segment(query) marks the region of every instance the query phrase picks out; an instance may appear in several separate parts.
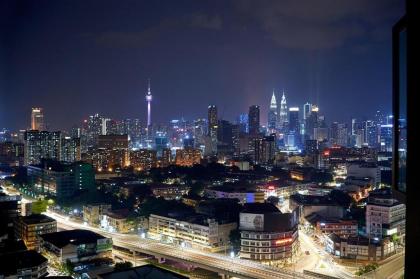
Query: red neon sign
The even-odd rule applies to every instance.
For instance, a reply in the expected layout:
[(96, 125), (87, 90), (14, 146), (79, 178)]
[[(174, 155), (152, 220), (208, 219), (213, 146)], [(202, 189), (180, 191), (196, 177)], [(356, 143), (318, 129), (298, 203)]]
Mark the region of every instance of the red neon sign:
[(275, 244), (278, 245), (284, 244), (287, 243), (291, 242), (294, 240), (291, 238), (285, 238), (287, 239), (282, 239), (276, 240)]

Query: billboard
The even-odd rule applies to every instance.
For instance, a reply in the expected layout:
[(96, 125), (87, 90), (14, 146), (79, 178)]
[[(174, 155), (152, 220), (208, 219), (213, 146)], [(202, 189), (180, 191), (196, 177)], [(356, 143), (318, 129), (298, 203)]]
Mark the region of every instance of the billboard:
[(113, 245), (112, 239), (108, 238), (102, 238), (97, 240), (96, 252), (98, 253), (99, 252), (108, 251), (112, 250), (112, 243)]
[(241, 213), (240, 213), (240, 229), (243, 230), (262, 231), (264, 230), (264, 214)]

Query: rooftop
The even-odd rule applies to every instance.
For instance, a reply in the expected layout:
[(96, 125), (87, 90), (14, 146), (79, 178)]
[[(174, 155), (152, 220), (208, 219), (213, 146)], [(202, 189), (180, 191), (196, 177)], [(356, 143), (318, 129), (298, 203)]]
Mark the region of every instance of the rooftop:
[(69, 244), (77, 245), (81, 244), (92, 243), (96, 243), (98, 239), (102, 239), (107, 238), (101, 235), (91, 231), (87, 230), (75, 229), (77, 230), (70, 230), (44, 234), (40, 236), (43, 240), (51, 243), (57, 247), (61, 248)]
[(290, 199), (299, 204), (304, 205), (339, 205), (335, 201), (328, 196), (308, 195), (296, 194), (290, 195)]
[(27, 216), (23, 216), (19, 217), (22, 222), (28, 225), (32, 224), (47, 223), (52, 222), (56, 222), (56, 220), (50, 217), (43, 214), (34, 214)]
[(242, 211), (242, 213), (252, 213), (256, 214), (271, 213), (276, 213), (281, 211), (274, 205), (270, 203), (246, 203), (245, 205), (244, 203), (244, 208)]
[(17, 270), (33, 268), (45, 263), (48, 261), (45, 257), (33, 250), (27, 251), (21, 251), (0, 256), (0, 263), (1, 261), (0, 270), (0, 274), (7, 276), (5, 277), (16, 274)]

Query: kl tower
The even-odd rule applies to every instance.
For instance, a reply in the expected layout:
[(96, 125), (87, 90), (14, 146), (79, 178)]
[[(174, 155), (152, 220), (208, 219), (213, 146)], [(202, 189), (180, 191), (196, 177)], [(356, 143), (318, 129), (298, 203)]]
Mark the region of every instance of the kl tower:
[(152, 99), (150, 83), (150, 79), (148, 79), (148, 90), (146, 95), (147, 107), (147, 128), (149, 128), (151, 124), (151, 103)]
[(147, 125), (146, 129), (147, 133), (146, 138), (147, 136), (147, 146), (149, 146), (150, 142), (149, 143), (151, 134), (150, 136), (151, 130), (150, 132), (151, 126), (151, 105), (152, 99), (150, 81), (150, 77), (148, 80), (148, 90), (146, 95), (147, 107)]

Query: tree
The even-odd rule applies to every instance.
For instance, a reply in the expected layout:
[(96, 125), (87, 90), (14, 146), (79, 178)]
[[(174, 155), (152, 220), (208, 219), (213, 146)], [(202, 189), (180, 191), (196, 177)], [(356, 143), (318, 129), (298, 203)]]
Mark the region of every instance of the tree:
[(114, 267), (114, 271), (119, 271), (128, 269), (132, 267), (134, 265), (130, 262), (119, 262), (117, 263), (116, 263)]
[(41, 213), (46, 211), (47, 209), (48, 204), (48, 200), (43, 200), (39, 199), (39, 200), (32, 203), (32, 213), (37, 214), (41, 214)]
[(74, 274), (74, 270), (75, 266), (68, 258), (65, 263), (62, 264), (61, 268), (63, 272), (69, 275), (73, 275)]

